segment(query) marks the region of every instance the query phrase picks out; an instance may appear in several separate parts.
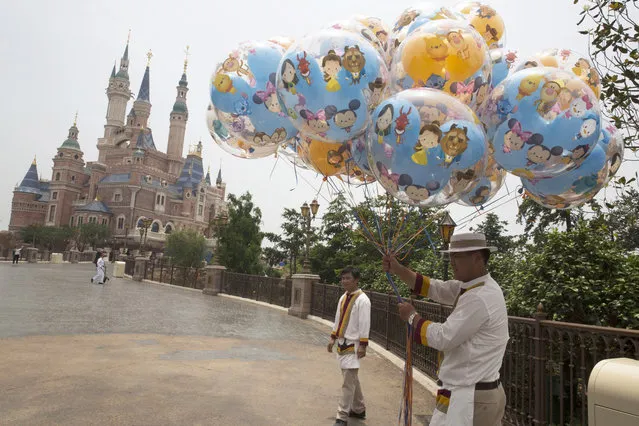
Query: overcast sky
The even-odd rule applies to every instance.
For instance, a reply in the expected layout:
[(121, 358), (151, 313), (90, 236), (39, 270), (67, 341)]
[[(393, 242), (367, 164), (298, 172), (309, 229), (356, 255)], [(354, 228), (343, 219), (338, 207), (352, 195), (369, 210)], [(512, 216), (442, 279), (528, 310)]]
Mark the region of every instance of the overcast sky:
[[(2, 148), (0, 159), (0, 229), (8, 228), (13, 188), (24, 176), (35, 154), (38, 159), (38, 170), (43, 178), (51, 179), (52, 158), (64, 139), (78, 109), (79, 142), (89, 162), (97, 159), (96, 141), (103, 133), (107, 102), (105, 91), (114, 61), (122, 56), (129, 28), (132, 32), (129, 55), (131, 90), (137, 94), (145, 66), (147, 50), (152, 49), (151, 76), (151, 95), (152, 109), (150, 123), (158, 149), (166, 151), (170, 113), (175, 97), (175, 87), (181, 75), (185, 46), (190, 44), (188, 105), (190, 113), (184, 149), (201, 139), (204, 144), (204, 163), (216, 174), (221, 162), (227, 192), (239, 194), (249, 190), (263, 213), (263, 230), (278, 232), (283, 207), (298, 208), (304, 201), (312, 201), (322, 179), (309, 171), (300, 171), (297, 182), (292, 167), (274, 159), (246, 160), (232, 157), (214, 144), (208, 134), (205, 121), (210, 76), (215, 67), (240, 41), (265, 39), (275, 36), (301, 37), (332, 21), (346, 19), (357, 14), (380, 17), (391, 25), (404, 9), (417, 3), (403, 0), (387, 1), (372, 0), (364, 1), (325, 0), (317, 3), (286, 0), (203, 1), (123, 0), (95, 1), (67, 0), (55, 2), (45, 0), (1, 1), (0, 28), (0, 78), (4, 100), (0, 105)], [(551, 47), (567, 48), (587, 53), (587, 38), (576, 33), (580, 7), (569, 0), (550, 0), (528, 1), (496, 0), (489, 3), (505, 18), (507, 32), (506, 47), (527, 55)], [(509, 233), (516, 233), (522, 228), (513, 222), (518, 205), (513, 200), (495, 211), (510, 224)], [(459, 224), (476, 209), (451, 205), (452, 216)], [(633, 175), (639, 163), (624, 163), (620, 173)], [(506, 184), (512, 192), (518, 185), (518, 179), (510, 176)], [(320, 216), (327, 203), (320, 196)], [(457, 1), (439, 1), (441, 5), (453, 6)], [(481, 215), (465, 227), (481, 222)], [(324, 198), (332, 196), (325, 190), (321, 190)], [(504, 187), (497, 198), (507, 193)]]

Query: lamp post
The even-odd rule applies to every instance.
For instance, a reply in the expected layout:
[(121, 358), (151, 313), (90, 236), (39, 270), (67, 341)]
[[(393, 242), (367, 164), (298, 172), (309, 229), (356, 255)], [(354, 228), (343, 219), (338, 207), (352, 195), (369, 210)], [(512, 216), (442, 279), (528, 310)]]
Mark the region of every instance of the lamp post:
[(144, 217), (140, 219), (141, 225), (138, 229), (140, 234), (140, 252), (141, 256), (146, 242), (146, 240), (148, 234), (148, 230), (151, 225), (153, 221), (153, 219)]
[(310, 230), (311, 220), (315, 218), (316, 215), (319, 208), (319, 204), (315, 198), (309, 206), (306, 202), (301, 206), (301, 210), (305, 232), (306, 239), (305, 240), (305, 255), (303, 265), (303, 273), (308, 274), (311, 272), (310, 269), (309, 248), (310, 242)]
[[(454, 232), (456, 224), (451, 217), (447, 211), (439, 224), (443, 245), (443, 250), (448, 250), (451, 238)], [(450, 253), (442, 253), (443, 265), (443, 277), (444, 281), (448, 280), (448, 274), (450, 259)]]
[(127, 255), (128, 249), (128, 240), (129, 228), (128, 224), (126, 226), (125, 224), (125, 229), (124, 248), (124, 254)]
[(223, 226), (227, 224), (228, 217), (227, 213), (223, 210), (220, 214), (216, 215), (212, 222), (213, 227), (215, 232), (216, 246), (215, 251), (213, 255), (213, 264), (218, 266), (219, 262), (219, 258), (220, 236), (220, 232)]

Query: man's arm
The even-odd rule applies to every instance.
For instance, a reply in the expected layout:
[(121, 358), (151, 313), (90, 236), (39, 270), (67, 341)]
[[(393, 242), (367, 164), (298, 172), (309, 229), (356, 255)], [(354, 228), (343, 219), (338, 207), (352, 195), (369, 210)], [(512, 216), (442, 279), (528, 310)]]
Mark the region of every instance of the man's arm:
[(332, 352), (337, 336), (337, 329), (339, 324), (340, 314), (339, 309), (340, 311), (341, 302), (342, 298), (340, 296), (340, 298), (337, 305), (334, 323), (327, 348), (328, 352)]
[(365, 356), (369, 338), (370, 328), (371, 304), (370, 300), (366, 298), (362, 300), (359, 306), (359, 316), (358, 320), (359, 330), (359, 339), (358, 358), (361, 358)]

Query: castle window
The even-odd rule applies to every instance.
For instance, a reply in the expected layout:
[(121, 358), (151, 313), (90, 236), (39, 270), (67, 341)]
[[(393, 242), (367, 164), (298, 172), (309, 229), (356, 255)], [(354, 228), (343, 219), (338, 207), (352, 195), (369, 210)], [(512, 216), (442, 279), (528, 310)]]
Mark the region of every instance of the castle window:
[(77, 160), (79, 157), (76, 153), (74, 156), (74, 160), (75, 158)]
[(203, 205), (199, 205), (198, 208), (198, 215), (201, 216), (203, 215)]
[(158, 222), (154, 222), (151, 227), (151, 232), (158, 233), (159, 231), (159, 224)]
[(121, 230), (124, 229), (124, 224), (125, 218), (123, 217), (119, 217), (117, 221), (117, 229)]
[(168, 223), (165, 228), (165, 234), (170, 234), (173, 230), (173, 225), (170, 223)]
[(159, 206), (160, 202), (160, 195), (158, 194), (156, 198), (156, 204), (158, 204)]
[(104, 218), (102, 220), (102, 225), (107, 225), (107, 220), (108, 219)]
[(80, 216), (78, 218), (78, 226), (81, 226), (83, 223), (83, 218), (84, 217)]
[(165, 197), (163, 196), (161, 196), (161, 205), (164, 205), (165, 201)]
[(48, 220), (49, 222), (53, 222), (55, 218), (56, 206), (54, 205), (52, 206), (50, 206), (49, 214), (49, 218)]
[(55, 178), (56, 181), (59, 181), (60, 179), (60, 173), (58, 173), (60, 172), (56, 173)]
[(75, 176), (72, 176), (71, 178), (71, 182), (72, 180), (74, 183), (75, 179)]
[(59, 155), (59, 157), (63, 157), (63, 152), (60, 152)]
[(52, 193), (52, 200), (57, 200), (58, 194), (58, 193), (59, 192), (55, 191), (53, 192)]
[(200, 199), (199, 197), (200, 202), (204, 202), (204, 195), (200, 195)]
[(70, 221), (70, 226), (73, 227), (75, 223), (75, 217), (73, 216), (71, 216)]
[(120, 191), (116, 191), (114, 194), (113, 199), (114, 202), (121, 202), (122, 200), (122, 195)]

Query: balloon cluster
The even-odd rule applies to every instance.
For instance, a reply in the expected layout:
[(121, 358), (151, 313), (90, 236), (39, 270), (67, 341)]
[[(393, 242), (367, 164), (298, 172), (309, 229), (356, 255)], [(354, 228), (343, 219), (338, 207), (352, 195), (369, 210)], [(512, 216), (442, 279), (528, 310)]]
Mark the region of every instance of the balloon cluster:
[(570, 208), (587, 202), (608, 182), (623, 160), (623, 142), (618, 130), (603, 121), (598, 100), (601, 90), (599, 75), (588, 60), (568, 50), (547, 50), (524, 60), (505, 48), (505, 22), (491, 6), (478, 2), (464, 2), (452, 8), (423, 3), (405, 10), (391, 28), (378, 18), (362, 16), (332, 23), (296, 41), (280, 36), (263, 41), (242, 43), (218, 64), (212, 76), (207, 122), (212, 139), (230, 154), (247, 159), (281, 154), (301, 167), (354, 184), (376, 180), (390, 194), (408, 204), (422, 207), (445, 205), (454, 202), (467, 206), (482, 206), (500, 190), (507, 172), (520, 177), (528, 195), (539, 204), (554, 208)]

